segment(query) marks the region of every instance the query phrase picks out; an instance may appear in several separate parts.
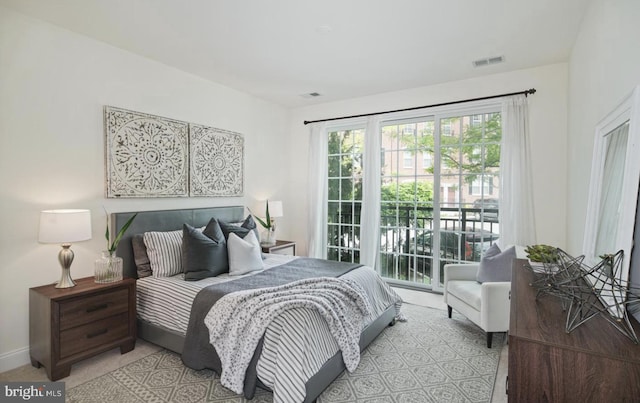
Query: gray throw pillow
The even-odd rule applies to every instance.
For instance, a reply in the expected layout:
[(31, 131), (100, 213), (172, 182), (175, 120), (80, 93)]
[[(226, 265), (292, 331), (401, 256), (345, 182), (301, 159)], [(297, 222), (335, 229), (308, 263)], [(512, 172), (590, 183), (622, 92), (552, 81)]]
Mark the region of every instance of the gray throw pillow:
[(142, 278), (147, 277), (152, 275), (150, 260), (147, 253), (146, 247), (144, 243), (144, 234), (135, 234), (132, 238), (132, 245), (134, 260), (137, 270), (138, 278)]
[(256, 223), (252, 216), (248, 215), (244, 221), (240, 226), (222, 221), (217, 220), (221, 228), (224, 235), (225, 240), (228, 240), (230, 233), (234, 233), (242, 239), (252, 230), (255, 232), (256, 238), (260, 241), (259, 231)]
[(511, 247), (502, 252), (496, 244), (493, 244), (485, 253), (485, 254), (481, 260), (477, 274), (477, 280), (479, 283), (488, 282), (507, 282), (511, 281), (512, 267), (512, 262), (516, 257), (515, 247)]
[(227, 248), (224, 235), (217, 221), (212, 219), (202, 232), (199, 230), (187, 224), (183, 224), (182, 260), (182, 264), (186, 281), (194, 281), (209, 277), (213, 277), (229, 271)]

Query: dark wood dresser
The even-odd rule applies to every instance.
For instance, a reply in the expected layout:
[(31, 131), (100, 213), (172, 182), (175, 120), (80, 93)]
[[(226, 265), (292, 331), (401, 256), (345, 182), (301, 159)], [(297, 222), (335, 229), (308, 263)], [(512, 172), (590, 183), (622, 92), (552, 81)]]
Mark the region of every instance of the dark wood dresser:
[(134, 348), (136, 339), (136, 284), (134, 279), (129, 278), (116, 282), (104, 284), (95, 284), (93, 276), (77, 280), (74, 288), (58, 289), (51, 285), (31, 288), (29, 294), (30, 328), (30, 355), (32, 365), (38, 368), (43, 365), (50, 380), (54, 381), (70, 375), (71, 364), (119, 346), (122, 354), (130, 351)]
[[(602, 317), (593, 318), (569, 333), (565, 333), (566, 312), (562, 310), (559, 299), (549, 295), (535, 299), (536, 289), (530, 285), (534, 275), (523, 267), (527, 260), (515, 260), (513, 266), (509, 339), (509, 357), (507, 387), (509, 402), (640, 402), (640, 345), (636, 345)], [(636, 334), (640, 334), (640, 325), (633, 319)]]

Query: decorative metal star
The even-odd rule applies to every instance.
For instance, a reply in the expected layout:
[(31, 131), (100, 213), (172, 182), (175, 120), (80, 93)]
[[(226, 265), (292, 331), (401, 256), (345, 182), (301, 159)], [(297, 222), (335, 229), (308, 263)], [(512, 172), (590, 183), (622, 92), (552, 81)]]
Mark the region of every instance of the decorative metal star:
[(533, 269), (536, 279), (531, 285), (538, 289), (536, 298), (546, 295), (555, 296), (561, 298), (562, 307), (565, 311), (569, 304), (573, 299), (572, 286), (577, 279), (582, 277), (581, 267), (585, 256), (572, 257), (562, 250), (558, 248), (557, 253), (558, 258), (556, 262), (544, 262), (541, 271), (539, 267)]
[(640, 342), (629, 319), (629, 307), (640, 304), (640, 287), (631, 285), (628, 280), (623, 280), (621, 268), (624, 256), (623, 249), (612, 255), (604, 255), (602, 260), (591, 268), (583, 262), (584, 256), (574, 258), (558, 248), (558, 260), (554, 267), (545, 263), (543, 271), (533, 270), (539, 276), (531, 285), (539, 289), (536, 298), (542, 295), (550, 295), (560, 298), (563, 310), (567, 310), (567, 317), (565, 327), (567, 334), (592, 318), (600, 315), (617, 329), (637, 344)]

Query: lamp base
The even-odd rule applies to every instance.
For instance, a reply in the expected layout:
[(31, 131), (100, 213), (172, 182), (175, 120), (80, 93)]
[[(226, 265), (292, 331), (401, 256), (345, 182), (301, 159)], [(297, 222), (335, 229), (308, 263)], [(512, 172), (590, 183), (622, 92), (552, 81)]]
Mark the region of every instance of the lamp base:
[(76, 284), (73, 280), (70, 275), (70, 269), (68, 268), (63, 268), (62, 271), (61, 277), (60, 279), (55, 286), (55, 288), (70, 288), (75, 286)]
[(55, 288), (68, 288), (76, 286), (70, 275), (70, 267), (72, 262), (74, 258), (74, 253), (70, 248), (71, 244), (63, 244), (61, 249), (58, 255), (58, 259), (60, 264), (62, 268), (61, 278), (55, 286)]

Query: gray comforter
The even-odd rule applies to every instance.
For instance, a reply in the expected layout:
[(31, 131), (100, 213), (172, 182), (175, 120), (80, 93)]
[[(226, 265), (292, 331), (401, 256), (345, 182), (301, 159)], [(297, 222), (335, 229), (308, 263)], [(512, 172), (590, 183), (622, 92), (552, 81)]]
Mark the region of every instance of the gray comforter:
[[(193, 302), (182, 355), (182, 359), (185, 365), (196, 370), (210, 368), (220, 374), (222, 366), (220, 359), (214, 348), (209, 342), (209, 332), (204, 322), (206, 316), (214, 304), (225, 295), (237, 291), (278, 286), (302, 279), (317, 277), (338, 277), (362, 265), (308, 258), (299, 258), (290, 262), (251, 276), (244, 277), (236, 280), (210, 286), (201, 290)], [(257, 346), (246, 373), (245, 379), (244, 394), (249, 399), (253, 397), (257, 382), (256, 366), (262, 347), (262, 340)]]

